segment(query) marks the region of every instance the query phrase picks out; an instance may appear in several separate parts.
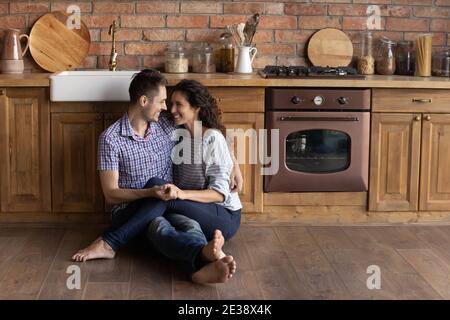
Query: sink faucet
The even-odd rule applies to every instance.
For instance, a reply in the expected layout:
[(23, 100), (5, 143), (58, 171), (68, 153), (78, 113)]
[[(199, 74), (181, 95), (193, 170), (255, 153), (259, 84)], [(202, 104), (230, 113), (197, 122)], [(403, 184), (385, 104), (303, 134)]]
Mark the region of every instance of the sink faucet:
[(113, 20), (113, 22), (110, 26), (108, 35), (112, 36), (112, 45), (110, 58), (109, 63), (109, 70), (111, 71), (115, 71), (117, 66), (117, 60), (116, 62), (117, 53), (115, 43), (115, 34), (118, 28), (117, 23), (116, 25), (116, 20)]

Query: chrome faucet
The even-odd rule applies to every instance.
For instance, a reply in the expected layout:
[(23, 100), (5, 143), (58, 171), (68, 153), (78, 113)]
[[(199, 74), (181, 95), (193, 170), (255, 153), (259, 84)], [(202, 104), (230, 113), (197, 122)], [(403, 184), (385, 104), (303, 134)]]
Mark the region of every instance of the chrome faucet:
[(112, 45), (110, 58), (109, 63), (109, 70), (111, 71), (115, 71), (117, 66), (117, 60), (116, 62), (117, 54), (115, 43), (115, 34), (117, 31), (118, 27), (116, 23), (116, 20), (113, 20), (113, 22), (110, 26), (108, 35), (112, 36)]

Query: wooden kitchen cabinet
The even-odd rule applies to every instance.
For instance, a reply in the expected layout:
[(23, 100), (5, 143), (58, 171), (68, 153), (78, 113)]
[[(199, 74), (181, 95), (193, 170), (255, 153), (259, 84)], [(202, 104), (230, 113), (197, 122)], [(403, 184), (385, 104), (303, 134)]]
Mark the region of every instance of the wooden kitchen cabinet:
[[(240, 167), (243, 175), (244, 183), (243, 189), (240, 194), (240, 199), (243, 206), (243, 212), (259, 213), (263, 211), (263, 203), (262, 176), (260, 172), (261, 166), (258, 159), (256, 164), (253, 165), (249, 163), (249, 152), (250, 148), (249, 144), (250, 140), (245, 138), (244, 160)], [(258, 135), (258, 130), (264, 128), (264, 115), (260, 113), (224, 113), (222, 116), (222, 120), (227, 129), (243, 129), (244, 132), (249, 129), (255, 129)], [(237, 149), (240, 145), (235, 138), (235, 154), (238, 159), (239, 154)], [(257, 143), (256, 139), (253, 143)]]
[(396, 114), (374, 113), (372, 116), (372, 124), (370, 162), (370, 176), (369, 211), (414, 211), (418, 209), (418, 195), (420, 148), (421, 122), (421, 114)]
[(50, 115), (47, 88), (26, 88), (0, 88), (0, 121), (1, 129), (0, 141), (1, 159), (0, 163), (1, 169), (1, 212), (51, 212), (50, 160), (50, 126), (49, 121)]
[(102, 113), (53, 113), (51, 117), (52, 133), (51, 137), (52, 143), (52, 180), (53, 212), (95, 212), (99, 213), (104, 211), (104, 203), (98, 173), (96, 169), (97, 157), (97, 147), (99, 136), (103, 130), (104, 122)]
[(450, 210), (450, 170), (448, 162), (450, 155), (450, 114), (413, 114), (373, 113), (372, 119), (371, 166), (369, 204), (369, 211), (419, 211)]
[(371, 165), (369, 199), (369, 211), (376, 211), (446, 211), (450, 210), (450, 167), (449, 163), (450, 153), (450, 117), (449, 110), (450, 92), (446, 90), (422, 89), (377, 89), (372, 89), (372, 123), (371, 146)]
[(426, 211), (441, 210), (450, 210), (450, 165), (449, 161), (450, 157), (450, 114), (424, 114), (423, 118), (422, 135), (422, 149), (421, 166), (420, 189), (420, 210)]

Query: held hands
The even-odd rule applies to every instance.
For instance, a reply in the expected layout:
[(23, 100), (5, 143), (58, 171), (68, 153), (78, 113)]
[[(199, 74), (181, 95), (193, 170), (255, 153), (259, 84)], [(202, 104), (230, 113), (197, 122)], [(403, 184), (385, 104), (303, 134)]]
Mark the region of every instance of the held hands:
[(176, 186), (172, 184), (166, 184), (161, 186), (155, 187), (155, 196), (160, 199), (166, 201), (175, 199), (179, 199), (183, 200), (184, 198), (184, 191), (180, 189)]

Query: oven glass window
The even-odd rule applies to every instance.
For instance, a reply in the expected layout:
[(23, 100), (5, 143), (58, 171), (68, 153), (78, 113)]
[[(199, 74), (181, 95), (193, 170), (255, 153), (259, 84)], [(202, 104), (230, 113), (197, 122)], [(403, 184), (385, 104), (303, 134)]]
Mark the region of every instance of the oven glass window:
[(318, 129), (293, 132), (286, 137), (286, 166), (291, 170), (308, 173), (331, 173), (345, 170), (349, 167), (350, 163), (351, 140), (349, 135), (344, 132), (334, 130)]

